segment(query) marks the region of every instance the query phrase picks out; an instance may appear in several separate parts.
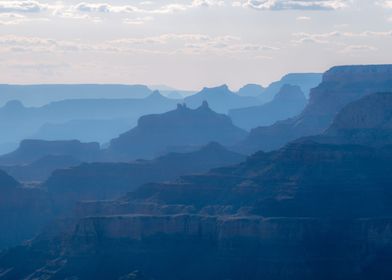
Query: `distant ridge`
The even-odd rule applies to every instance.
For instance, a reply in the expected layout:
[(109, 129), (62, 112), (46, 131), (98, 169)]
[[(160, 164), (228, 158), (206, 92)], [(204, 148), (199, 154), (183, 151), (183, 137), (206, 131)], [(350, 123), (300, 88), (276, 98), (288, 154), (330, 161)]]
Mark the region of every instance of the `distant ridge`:
[(184, 99), (184, 102), (191, 108), (196, 108), (200, 106), (204, 102), (202, 101), (207, 101), (211, 109), (219, 113), (227, 114), (230, 109), (248, 107), (259, 103), (259, 100), (255, 97), (245, 96), (241, 96), (231, 91), (230, 90), (227, 85), (222, 85), (218, 87), (209, 88), (205, 87), (199, 92), (191, 96)]
[(20, 100), (27, 106), (41, 106), (55, 101), (59, 101), (67, 99), (89, 99), (104, 98), (111, 99), (142, 98), (148, 96), (153, 91), (144, 85), (132, 85), (110, 84), (46, 84), (24, 85), (20, 85), (0, 84), (0, 106), (11, 100)]
[(46, 156), (71, 156), (82, 161), (92, 161), (98, 159), (100, 152), (100, 147), (98, 143), (90, 142), (92, 143), (82, 143), (76, 140), (64, 141), (49, 141), (28, 139), (22, 141), (19, 146), (18, 149), (6, 155), (0, 156), (0, 164), (6, 165), (29, 164)]
[[(53, 102), (40, 107), (33, 107), (25, 106), (18, 100), (10, 101), (4, 106), (0, 108), (0, 130), (9, 132), (0, 139), (0, 144), (13, 143), (15, 147), (21, 140), (35, 138), (47, 140), (70, 140), (77, 139), (84, 142), (89, 141), (98, 141), (102, 143), (108, 142), (117, 135), (133, 127), (141, 116), (149, 114), (166, 112), (175, 108), (178, 101), (164, 97), (158, 91), (154, 91), (144, 98), (112, 99), (70, 99)], [(0, 154), (5, 152), (9, 152), (9, 150), (0, 150)]]
[(229, 115), (232, 119), (234, 124), (240, 127), (249, 130), (261, 126), (271, 125), (278, 121), (286, 119), (295, 116), (301, 112), (307, 104), (307, 100), (304, 95), (299, 86), (283, 85), (279, 92), (275, 96), (273, 100), (262, 105), (230, 110)]

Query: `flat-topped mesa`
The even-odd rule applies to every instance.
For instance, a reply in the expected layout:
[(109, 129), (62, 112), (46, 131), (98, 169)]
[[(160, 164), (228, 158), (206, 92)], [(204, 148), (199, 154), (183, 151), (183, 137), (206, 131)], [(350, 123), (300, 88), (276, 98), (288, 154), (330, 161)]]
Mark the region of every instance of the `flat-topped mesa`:
[(202, 91), (201, 92), (201, 93), (206, 92), (210, 90), (213, 90), (220, 93), (226, 93), (230, 92), (229, 88), (227, 84), (223, 84), (223, 85), (215, 87), (204, 87)]
[(355, 82), (372, 81), (382, 81), (391, 79), (392, 73), (392, 65), (388, 64), (383, 65), (367, 65), (339, 66), (333, 67), (323, 74), (323, 82), (330, 82), (335, 81), (347, 83), (347, 81)]
[(324, 73), (322, 83), (311, 91), (309, 105), (304, 111), (302, 115), (311, 114), (317, 116), (323, 116), (331, 122), (333, 118), (339, 110), (349, 103), (359, 99), (364, 96), (372, 93), (390, 91), (392, 90), (392, 65), (360, 65), (358, 66), (340, 66), (334, 67)]
[(55, 156), (71, 156), (77, 159), (88, 161), (96, 160), (99, 156), (100, 150), (99, 144), (95, 142), (87, 143), (83, 143), (77, 140), (63, 141), (51, 141), (27, 139), (22, 141), (18, 149), (13, 152), (0, 157), (0, 162), (3, 164), (26, 164), (38, 160), (43, 157), (52, 155)]

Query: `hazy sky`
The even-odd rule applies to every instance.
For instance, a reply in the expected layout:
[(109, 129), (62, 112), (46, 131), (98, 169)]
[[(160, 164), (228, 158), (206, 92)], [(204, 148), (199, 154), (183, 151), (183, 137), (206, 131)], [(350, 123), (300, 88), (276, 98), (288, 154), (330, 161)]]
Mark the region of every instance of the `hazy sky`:
[(303, 72), (324, 71), (333, 65), (348, 64), (392, 63), (392, 1), (346, 0), (209, 0), (180, 1), (172, 0), (148, 1), (117, 0), (109, 1), (60, 1), (38, 0), (0, 1), (0, 83), (89, 83), (164, 84), (183, 89), (194, 89), (226, 83), (235, 89), (246, 83), (260, 83), (265, 85), (288, 72)]

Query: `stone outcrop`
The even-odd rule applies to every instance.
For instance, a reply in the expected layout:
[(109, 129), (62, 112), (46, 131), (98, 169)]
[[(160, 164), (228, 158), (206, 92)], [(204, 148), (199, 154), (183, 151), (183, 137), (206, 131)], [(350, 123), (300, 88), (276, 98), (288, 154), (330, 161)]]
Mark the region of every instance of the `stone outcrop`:
[(317, 135), (321, 133), (329, 127), (337, 113), (345, 106), (369, 94), (379, 92), (388, 92), (392, 90), (392, 65), (368, 65), (364, 66), (343, 66), (333, 67), (324, 74), (322, 83), (317, 87), (311, 90), (310, 99), (308, 104), (301, 114), (295, 117), (277, 123), (271, 126), (262, 127), (252, 130), (249, 136), (240, 144), (236, 147), (240, 151), (250, 153), (260, 150), (267, 151), (277, 149), (289, 142), (296, 139), (307, 136)]
[(141, 158), (148, 159), (164, 154), (168, 151), (177, 147), (190, 147), (194, 149), (203, 146), (212, 141), (225, 145), (231, 145), (243, 139), (246, 135), (245, 131), (233, 125), (231, 121), (227, 116), (216, 113), (210, 109), (206, 100), (201, 106), (196, 109), (190, 109), (185, 105), (179, 104), (177, 109), (163, 114), (151, 115), (144, 116), (139, 119), (137, 127), (121, 135), (117, 138), (112, 140), (107, 151), (107, 157), (111, 159), (124, 160), (129, 160)]
[(392, 92), (385, 92), (383, 93), (376, 93), (365, 97), (344, 107), (337, 115), (332, 124), (322, 135), (313, 137), (310, 139), (323, 143), (329, 143), (340, 144), (351, 143), (369, 146), (380, 147), (390, 144), (392, 141), (392, 114), (391, 110), (392, 106)]

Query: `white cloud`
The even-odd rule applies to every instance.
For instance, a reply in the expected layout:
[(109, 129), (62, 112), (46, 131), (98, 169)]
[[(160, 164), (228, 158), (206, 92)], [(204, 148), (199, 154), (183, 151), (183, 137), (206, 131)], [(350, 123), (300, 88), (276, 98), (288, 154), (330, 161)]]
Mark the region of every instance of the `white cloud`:
[[(247, 0), (242, 2), (242, 6), (249, 7), (259, 10), (335, 10), (347, 7), (350, 0)], [(235, 2), (235, 5), (238, 5), (238, 2)]]
[(385, 0), (381, 1), (378, 1), (377, 3), (382, 6), (386, 8), (392, 8), (392, 1), (390, 0)]
[(345, 53), (361, 52), (368, 51), (376, 51), (377, 49), (376, 47), (369, 45), (347, 45), (347, 46), (343, 48), (340, 52)]
[(123, 21), (123, 23), (133, 25), (141, 25), (149, 21), (152, 21), (154, 17), (148, 16), (144, 17), (130, 18), (125, 18)]
[(330, 43), (332, 39), (341, 38), (357, 38), (380, 37), (392, 37), (392, 30), (388, 31), (365, 31), (357, 33), (349, 32), (333, 31), (325, 33), (307, 33), (303, 32), (299, 33), (295, 33), (292, 35), (296, 38), (292, 42), (296, 44), (306, 43), (309, 42), (323, 44)]
[(219, 6), (224, 6), (225, 4), (225, 2), (220, 0), (193, 0), (191, 7), (197, 7), (204, 6), (202, 7)]
[(23, 0), (19, 1), (0, 1), (0, 13), (12, 13), (16, 12), (16, 13), (20, 12), (33, 13), (41, 12), (47, 9), (49, 5), (32, 0)]
[[(90, 3), (82, 2), (70, 8), (75, 11), (89, 13), (133, 13), (156, 14), (164, 14), (171, 13), (179, 11), (183, 11), (194, 8), (200, 7), (223, 6), (225, 1), (217, 0), (194, 0), (189, 4), (170, 3), (160, 6), (153, 6), (151, 2), (143, 2), (139, 5), (143, 7), (132, 5), (113, 5), (106, 3)], [(151, 6), (151, 8), (145, 8), (147, 7)]]
[(253, 56), (265, 56), (265, 53), (272, 54), (270, 53), (279, 49), (279, 48), (267, 45), (244, 42), (241, 38), (233, 36), (209, 36), (201, 34), (169, 34), (150, 37), (133, 37), (107, 41), (103, 41), (97, 44), (91, 44), (77, 40), (72, 41), (60, 40), (54, 40), (46, 38), (15, 36), (11, 35), (5, 36), (0, 36), (0, 51), (5, 52), (31, 52), (52, 53), (75, 52), (125, 53), (143, 53), (169, 55), (180, 53), (190, 55), (211, 54), (220, 56), (238, 54), (249, 54)]
[(49, 19), (47, 18), (30, 18), (25, 16), (25, 15), (14, 13), (0, 13), (0, 25), (16, 25), (29, 22), (36, 21), (49, 21)]
[(0, 25), (13, 25), (18, 24), (27, 19), (26, 18), (26, 17), (22, 15), (13, 13), (3, 13), (5, 14), (0, 14)]
[(140, 9), (134, 6), (128, 5), (119, 6), (111, 5), (107, 3), (89, 3), (83, 2), (78, 4), (71, 8), (73, 9), (80, 12), (86, 12), (91, 13), (89, 12), (102, 13), (122, 13), (120, 12), (126, 13), (130, 13), (140, 11)]
[(300, 16), (295, 19), (298, 21), (309, 21), (312, 19), (310, 17), (306, 16)]
[(297, 44), (306, 43), (310, 43), (308, 42), (322, 44), (329, 43), (331, 38), (336, 37), (338, 37), (342, 35), (342, 33), (338, 31), (331, 31), (333, 32), (321, 33), (304, 33), (306, 32), (294, 33), (293, 35), (296, 39), (293, 40), (293, 43)]

